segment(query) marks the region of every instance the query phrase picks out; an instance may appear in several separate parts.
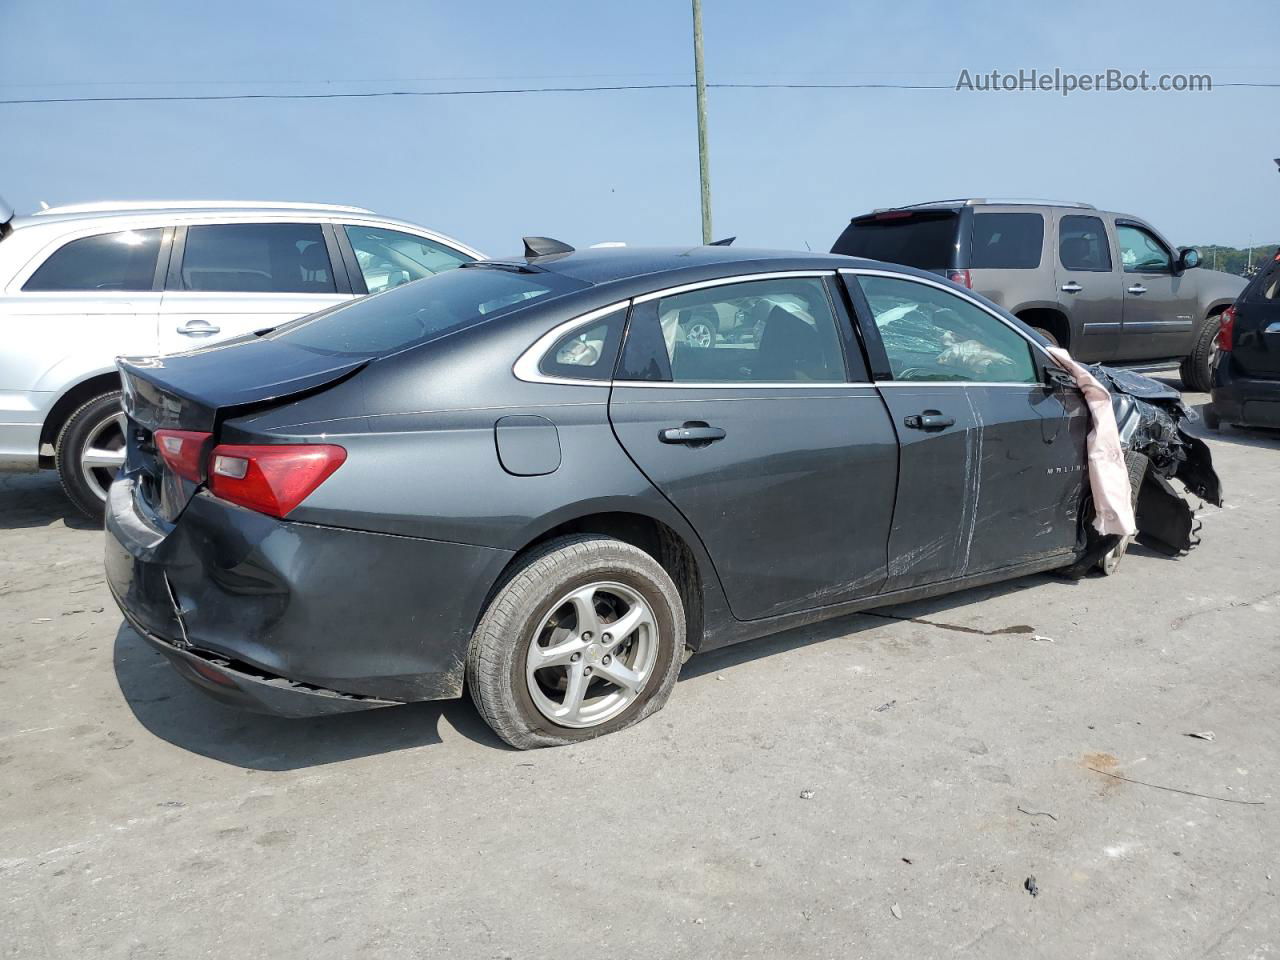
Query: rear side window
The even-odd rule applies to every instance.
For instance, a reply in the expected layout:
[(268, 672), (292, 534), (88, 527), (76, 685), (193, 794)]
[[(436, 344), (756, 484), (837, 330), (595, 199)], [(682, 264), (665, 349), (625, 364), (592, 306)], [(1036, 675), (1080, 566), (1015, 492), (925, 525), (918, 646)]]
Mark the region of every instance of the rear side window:
[(977, 213), (973, 218), (972, 247), (969, 265), (973, 268), (1014, 269), (1032, 269), (1040, 267), (1044, 230), (1043, 216), (1038, 213)]
[(474, 258), (425, 238), (394, 230), (356, 225), (346, 225), (344, 229), (351, 244), (367, 287), (367, 292), (373, 294), (456, 267)]
[(907, 265), (929, 270), (945, 269), (955, 266), (959, 217), (956, 211), (887, 211), (857, 218), (844, 231), (832, 249), (833, 253), (866, 258)]
[(1113, 267), (1106, 230), (1102, 220), (1098, 217), (1078, 215), (1068, 215), (1059, 220), (1059, 257), (1061, 265), (1068, 270), (1098, 272), (1110, 272)]
[(529, 274), (491, 267), (474, 267), (448, 271), (389, 291), (379, 296), (366, 298), (286, 324), (270, 336), (310, 350), (340, 356), (384, 356), (517, 311), (530, 304), (579, 289), (588, 285), (548, 271)]
[(141, 291), (153, 289), (162, 232), (160, 228), (123, 231), (72, 240), (53, 253), (26, 282), (23, 289), (27, 291)]
[(620, 339), (626, 316), (624, 308), (575, 330), (562, 338), (540, 359), (539, 370), (546, 375), (571, 379), (592, 380), (608, 380), (612, 378)]
[(182, 290), (212, 292), (299, 293), (335, 293), (336, 286), (321, 226), (307, 223), (265, 223), (261, 224), (223, 224), (192, 226), (188, 228), (181, 269)]

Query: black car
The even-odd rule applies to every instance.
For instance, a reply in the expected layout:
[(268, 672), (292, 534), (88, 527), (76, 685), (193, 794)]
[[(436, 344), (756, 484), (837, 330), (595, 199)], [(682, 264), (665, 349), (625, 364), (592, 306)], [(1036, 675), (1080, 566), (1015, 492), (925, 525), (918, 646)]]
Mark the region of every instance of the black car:
[(1211, 405), (1205, 412), (1206, 423), (1215, 430), (1224, 422), (1245, 425), (1280, 428), (1280, 249), (1271, 261), (1263, 265), (1234, 303), (1223, 315), (1217, 342), (1218, 351), (1213, 380)]
[[(627, 727), (662, 706), (687, 655), (861, 609), (1094, 561), (1115, 545), (1091, 535), (1086, 459), (1087, 407), (1030, 329), (983, 298), (923, 271), (842, 257), (720, 248), (583, 250), (534, 238), (522, 258), (476, 263), (258, 334), (185, 355), (121, 362), (128, 427), (127, 463), (110, 492), (106, 562), (109, 583), (129, 622), (191, 681), (224, 701), (297, 716), (460, 696), (465, 685), (497, 734), (518, 748), (569, 742)], [(746, 306), (753, 334), (689, 344), (682, 322), (702, 309), (735, 315)]]

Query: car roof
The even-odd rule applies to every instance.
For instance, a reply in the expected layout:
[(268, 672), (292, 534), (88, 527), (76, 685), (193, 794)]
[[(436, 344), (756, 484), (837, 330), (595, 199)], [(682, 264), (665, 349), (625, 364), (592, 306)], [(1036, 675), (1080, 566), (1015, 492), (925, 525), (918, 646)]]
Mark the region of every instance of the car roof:
[(898, 206), (877, 208), (871, 214), (902, 210), (920, 210), (939, 209), (952, 210), (964, 207), (989, 206), (1029, 206), (1052, 207), (1069, 207), (1085, 209), (1096, 209), (1094, 205), (1084, 202), (1034, 198), (958, 198), (954, 199), (929, 201)]
[(122, 218), (148, 214), (172, 214), (185, 215), (205, 213), (215, 213), (239, 215), (277, 215), (291, 213), (318, 214), (357, 214), (370, 215), (374, 212), (358, 206), (304, 202), (272, 201), (199, 200), (159, 200), (155, 201), (112, 201), (68, 204), (50, 207), (32, 213), (19, 219), (29, 224), (96, 219)]
[(614, 246), (577, 250), (567, 253), (529, 258), (519, 257), (496, 258), (496, 262), (522, 267), (531, 266), (593, 285), (600, 285), (658, 274), (701, 273), (707, 268), (729, 266), (741, 268), (727, 272), (747, 272), (756, 267), (770, 270), (847, 268), (859, 262), (854, 258), (831, 254), (707, 245), (688, 247), (626, 247)]

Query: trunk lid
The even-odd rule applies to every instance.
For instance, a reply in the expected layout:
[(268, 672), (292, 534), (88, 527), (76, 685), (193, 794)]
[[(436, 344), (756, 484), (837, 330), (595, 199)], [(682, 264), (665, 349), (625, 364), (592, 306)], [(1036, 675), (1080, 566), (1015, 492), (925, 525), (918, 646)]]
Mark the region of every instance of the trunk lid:
[(1235, 301), (1235, 318), (1231, 357), (1237, 369), (1246, 376), (1280, 379), (1280, 250), (1270, 262), (1266, 263)]
[(245, 338), (193, 353), (151, 358), (121, 358), (117, 363), (123, 385), (123, 407), (128, 418), (125, 475), (135, 479), (137, 494), (156, 519), (173, 522), (200, 486), (170, 470), (157, 452), (154, 433), (161, 429), (191, 431), (216, 435), (219, 425), (229, 416), (303, 397), (350, 378), (369, 362), (368, 357), (339, 358), (292, 346), (288, 342)]

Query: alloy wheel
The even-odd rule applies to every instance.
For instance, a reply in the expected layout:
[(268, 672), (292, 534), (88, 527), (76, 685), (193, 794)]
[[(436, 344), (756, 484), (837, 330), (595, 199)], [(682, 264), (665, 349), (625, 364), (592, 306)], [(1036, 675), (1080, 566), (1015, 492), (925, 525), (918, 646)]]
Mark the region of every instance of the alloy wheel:
[(125, 460), (125, 414), (118, 412), (104, 417), (89, 432), (79, 454), (80, 470), (87, 486), (100, 500), (106, 501), (108, 489)]
[(538, 627), (526, 655), (526, 681), (529, 694), (539, 713), (559, 726), (585, 728), (600, 725), (619, 715), (635, 700), (650, 679), (658, 659), (659, 641), (656, 619), (648, 603), (636, 590), (616, 582), (595, 582), (575, 589), (555, 603)]

